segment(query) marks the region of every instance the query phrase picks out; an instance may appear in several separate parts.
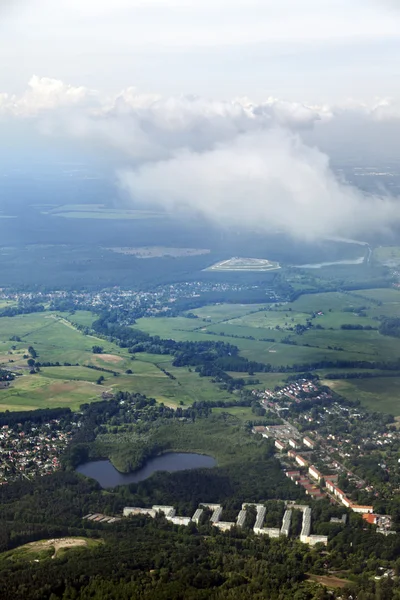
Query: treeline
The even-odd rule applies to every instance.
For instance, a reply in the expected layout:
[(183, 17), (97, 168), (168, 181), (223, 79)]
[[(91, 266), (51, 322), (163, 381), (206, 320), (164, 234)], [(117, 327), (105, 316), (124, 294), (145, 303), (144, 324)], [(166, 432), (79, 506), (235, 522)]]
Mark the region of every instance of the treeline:
[(8, 411), (0, 413), (0, 427), (5, 425), (12, 427), (19, 423), (23, 423), (28, 421), (31, 423), (35, 423), (39, 424), (47, 422), (51, 420), (57, 420), (63, 418), (70, 418), (73, 414), (69, 407), (63, 408), (53, 408), (39, 409), (31, 411), (20, 411), (10, 412)]
[(19, 304), (15, 306), (11, 306), (5, 307), (0, 310), (0, 317), (13, 317), (18, 315), (34, 313), (39, 312), (44, 312), (46, 308), (42, 304), (32, 301), (33, 302), (28, 302), (19, 303)]
[(245, 384), (245, 380), (232, 378), (225, 372), (228, 371), (248, 373), (252, 375), (257, 371), (263, 371), (268, 370), (266, 365), (239, 356), (239, 351), (236, 346), (222, 341), (203, 341), (199, 342), (183, 341), (179, 342), (171, 339), (163, 339), (117, 323), (117, 317), (111, 313), (93, 322), (93, 328), (96, 333), (104, 336), (123, 347), (128, 348), (129, 352), (133, 354), (143, 352), (147, 352), (155, 354), (167, 354), (174, 357), (173, 366), (178, 367), (186, 366), (195, 368), (200, 376), (208, 376), (225, 385), (228, 390), (241, 389)]
[[(207, 417), (211, 412), (211, 407), (202, 405), (185, 408), (179, 407), (175, 409), (156, 403), (155, 399), (147, 397), (139, 393), (133, 393), (118, 391), (113, 398), (94, 403), (81, 405), (81, 425), (74, 435), (68, 448), (62, 459), (65, 466), (69, 468), (74, 468), (79, 464), (86, 461), (90, 454), (96, 455), (96, 450), (92, 444), (99, 434), (112, 433), (117, 433), (121, 427), (128, 431), (147, 429), (146, 423), (153, 423), (159, 419), (167, 422), (173, 420), (187, 419), (193, 422), (198, 418)], [(140, 448), (133, 461), (132, 456), (134, 444), (130, 444), (130, 463), (132, 469), (140, 468), (151, 457), (162, 451), (161, 445), (153, 444), (140, 444)], [(107, 453), (98, 457), (107, 457)], [(122, 451), (126, 452), (121, 444)]]
[(329, 373), (324, 376), (325, 379), (334, 380), (358, 379), (362, 379), (387, 377), (399, 377), (400, 373), (395, 371), (389, 371), (382, 375), (382, 373), (366, 372), (355, 372), (333, 373)]
[(342, 324), (340, 328), (343, 330), (366, 330), (364, 331), (378, 330), (378, 328), (377, 327), (373, 327), (370, 325), (366, 325), (364, 326), (360, 324)]
[(395, 371), (400, 371), (400, 358), (394, 361), (381, 361), (323, 360), (310, 363), (272, 366), (271, 364), (252, 361), (240, 356), (238, 347), (224, 341), (177, 341), (170, 339), (163, 339), (158, 336), (152, 336), (142, 331), (118, 324), (116, 314), (108, 313), (93, 323), (93, 328), (95, 332), (128, 349), (130, 353), (147, 352), (157, 354), (168, 354), (174, 356), (173, 365), (194, 367), (201, 376), (209, 376), (226, 385), (229, 390), (240, 389), (244, 384), (244, 380), (236, 379), (229, 376), (225, 371), (241, 372), (253, 375), (257, 372), (280, 372), (284, 373), (299, 372), (307, 372), (322, 369), (361, 369)]
[[(313, 363), (293, 365), (289, 370), (298, 371), (310, 371), (324, 369), (364, 369), (375, 370), (373, 369), (388, 371), (400, 371), (400, 358), (395, 361), (362, 361), (342, 360), (332, 361), (326, 360), (318, 361)], [(280, 366), (279, 371), (285, 372), (289, 369)]]
[(400, 317), (388, 317), (382, 319), (379, 328), (379, 332), (383, 335), (400, 338)]
[(0, 369), (0, 381), (4, 382), (5, 381), (11, 381), (15, 379), (15, 375), (12, 372), (5, 369)]

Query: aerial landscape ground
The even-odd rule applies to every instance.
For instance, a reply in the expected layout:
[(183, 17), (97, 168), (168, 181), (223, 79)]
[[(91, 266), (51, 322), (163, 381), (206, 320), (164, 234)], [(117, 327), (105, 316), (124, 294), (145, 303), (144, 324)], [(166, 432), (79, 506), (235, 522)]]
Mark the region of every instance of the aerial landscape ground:
[[(179, 566), (179, 584), (165, 578), (169, 597), (184, 597), (188, 588), (196, 599), (199, 584), (208, 595), (228, 587), (247, 598), (249, 584), (267, 598), (288, 598), (300, 591), (309, 600), (350, 595), (373, 584), (375, 574), (388, 573), (381, 588), (394, 582), (400, 525), (398, 458), (400, 451), (400, 276), (396, 261), (398, 246), (363, 246), (364, 261), (353, 262), (360, 252), (360, 244), (326, 241), (289, 249), (288, 240), (275, 237), (237, 241), (236, 235), (202, 239), (201, 226), (188, 237), (181, 223), (145, 211), (96, 205), (65, 204), (34, 208), (29, 218), (46, 232), (40, 244), (31, 231), (28, 243), (7, 240), (0, 252), (4, 280), (0, 295), (0, 474), (4, 531), (1, 541), (0, 568), (8, 587), (0, 587), (3, 598), (24, 598), (33, 571), (46, 600), (58, 591), (48, 580), (63, 571), (62, 598), (67, 600), (67, 585), (78, 590), (83, 572), (95, 577), (101, 563), (105, 579), (120, 593), (130, 594), (137, 584), (125, 582), (120, 556), (130, 565), (132, 549), (149, 552), (140, 562), (138, 573), (145, 573), (143, 598), (152, 597), (163, 581), (161, 564), (177, 560), (171, 544), (177, 543), (187, 562), (194, 540), (203, 540), (195, 552), (202, 576), (186, 584)], [(235, 549), (252, 539), (254, 557), (270, 571), (278, 545), (286, 566), (273, 582), (266, 571), (259, 577), (234, 563)], [(215, 466), (197, 468), (186, 462), (161, 472), (151, 465), (161, 457), (169, 464), (171, 452), (178, 462), (181, 456), (210, 458)], [(70, 243), (71, 230), (88, 221), (91, 239), (81, 247)], [(238, 580), (226, 570), (208, 579), (211, 564), (222, 557), (241, 574)], [(296, 556), (291, 584), (286, 582), (290, 556)], [(367, 558), (371, 543), (384, 558)], [(155, 554), (153, 543), (167, 551), (167, 559)], [(279, 529), (285, 514), (289, 524), (286, 534)], [(313, 263), (316, 268), (301, 268), (295, 263)], [(203, 507), (210, 502), (219, 518)], [(205, 512), (201, 520), (193, 520), (197, 510)], [(136, 516), (123, 517), (126, 508)], [(95, 469), (102, 469), (101, 485)], [(148, 233), (156, 222), (158, 233)]]
[[(156, 212), (97, 203), (76, 205), (61, 203), (30, 208), (29, 214), (10, 208), (17, 218), (4, 220), (26, 230), (23, 240), (18, 237), (18, 227), (4, 226), (0, 262), (2, 273), (0, 300), (0, 426), (2, 517), (0, 569), (4, 583), (0, 593), (5, 599), (26, 598), (31, 576), (37, 577), (39, 599), (68, 598), (68, 587), (88, 591), (101, 566), (103, 586), (110, 579), (113, 590), (131, 597), (138, 582), (126, 583), (124, 573), (131, 573), (132, 556), (140, 556), (137, 573), (143, 573), (141, 598), (156, 598), (163, 581), (169, 597), (198, 597), (198, 585), (208, 598), (231, 587), (237, 597), (248, 597), (249, 585), (264, 598), (290, 598), (301, 592), (307, 600), (351, 595), (374, 580), (375, 573), (389, 573), (381, 587), (392, 584), (398, 547), (399, 514), (397, 462), (400, 450), (400, 362), (399, 341), (400, 293), (396, 246), (362, 246), (364, 261), (350, 264), (360, 256), (360, 245), (322, 240), (317, 245), (291, 242), (282, 236), (239, 238), (236, 233), (216, 234), (203, 224), (191, 228)], [(168, 462), (170, 454), (213, 458), (215, 466), (166, 472), (152, 471), (152, 461), (162, 457)], [(261, 575), (235, 563), (235, 552), (251, 538)], [(212, 523), (206, 511), (199, 523), (190, 519), (203, 502), (222, 505), (219, 521)], [(173, 507), (179, 515), (175, 524), (164, 517), (152, 519), (139, 512), (154, 506)], [(199, 566), (188, 584), (182, 571), (192, 551)], [(96, 480), (95, 465), (121, 484), (116, 488), (105, 478), (104, 490)], [(289, 533), (274, 541), (285, 513), (290, 521)], [(246, 502), (258, 507), (244, 511), (242, 525), (235, 526), (237, 516)], [(371, 560), (368, 549), (371, 543), (384, 558)], [(357, 510), (374, 511), (368, 526)], [(284, 569), (272, 582), (271, 564), (278, 573), (283, 553)], [(287, 570), (295, 555), (292, 582), (287, 584)], [(302, 522), (306, 506), (311, 510), (311, 526)], [(228, 569), (209, 567), (223, 556)], [(176, 560), (180, 557), (168, 578), (162, 569)], [(138, 516), (122, 517), (125, 507), (132, 507)], [(128, 477), (150, 471), (133, 484)], [(359, 574), (359, 563), (368, 577), (365, 584)], [(263, 523), (256, 525), (256, 510), (261, 510)], [(53, 582), (62, 572), (61, 592)], [(318, 268), (301, 268), (293, 265), (314, 263)], [(324, 474), (318, 483), (309, 470)], [(306, 438), (316, 445), (312, 451), (304, 444)], [(89, 574), (88, 583), (79, 582), (83, 574)], [(70, 243), (76, 235), (84, 244)]]
[(0, 600), (400, 600), (400, 21), (399, 0), (281, 0), (38, 0), (34, 1), (0, 0), (0, 533)]

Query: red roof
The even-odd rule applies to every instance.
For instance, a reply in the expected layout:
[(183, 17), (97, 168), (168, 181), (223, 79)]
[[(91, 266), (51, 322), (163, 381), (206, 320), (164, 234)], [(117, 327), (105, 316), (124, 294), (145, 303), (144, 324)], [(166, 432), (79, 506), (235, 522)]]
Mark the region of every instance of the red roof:
[(362, 517), (365, 520), (370, 524), (374, 524), (376, 523), (377, 515), (369, 513), (370, 514), (363, 514)]

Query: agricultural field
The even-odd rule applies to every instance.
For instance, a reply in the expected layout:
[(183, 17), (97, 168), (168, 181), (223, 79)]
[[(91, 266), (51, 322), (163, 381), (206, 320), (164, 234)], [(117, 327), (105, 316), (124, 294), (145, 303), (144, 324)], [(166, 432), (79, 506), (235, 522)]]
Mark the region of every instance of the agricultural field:
[(59, 315), (73, 324), (84, 326), (91, 327), (93, 321), (97, 319), (97, 317), (93, 312), (80, 310), (72, 313), (62, 312), (58, 312)]
[(39, 374), (32, 375), (28, 374), (18, 377), (8, 388), (0, 389), (0, 411), (11, 410), (33, 410), (39, 408), (69, 407), (74, 410), (78, 409), (81, 404), (102, 399), (100, 386), (87, 381), (71, 380), (62, 380), (55, 378), (46, 377)]
[(252, 411), (250, 407), (229, 407), (227, 408), (213, 408), (212, 413), (217, 415), (223, 413), (227, 413), (243, 422), (254, 420), (256, 418)]
[(0, 310), (6, 308), (16, 306), (17, 302), (16, 301), (4, 299), (0, 299)]
[[(0, 390), (0, 410), (29, 410), (48, 407), (67, 406), (76, 411), (82, 403), (100, 401), (103, 392), (122, 391), (139, 392), (171, 406), (189, 405), (198, 400), (218, 399), (223, 400), (231, 398), (230, 394), (221, 390), (207, 378), (200, 378), (197, 373), (185, 369), (172, 367), (171, 357), (151, 354), (138, 354), (135, 360), (126, 350), (99, 338), (81, 333), (63, 315), (49, 312), (0, 319), (0, 367), (9, 368), (19, 374), (9, 387)], [(26, 358), (29, 345), (38, 353), (38, 362), (59, 362), (61, 366), (41, 367), (39, 373), (31, 374)], [(92, 315), (84, 310), (66, 316), (77, 323), (89, 325)], [(103, 346), (103, 354), (93, 354), (92, 346), (97, 344)], [(176, 380), (164, 373), (160, 367), (166, 369)], [(100, 375), (105, 379), (100, 386), (97, 382)], [(17, 336), (21, 341), (10, 341), (11, 336)], [(109, 370), (100, 371), (89, 366)], [(63, 366), (66, 361), (72, 366)]]
[(383, 288), (379, 289), (369, 289), (363, 290), (358, 293), (359, 296), (366, 299), (372, 299), (373, 301), (382, 302), (382, 304), (388, 304), (393, 306), (397, 309), (400, 305), (400, 290), (391, 288)]
[(395, 416), (400, 416), (400, 377), (386, 377), (382, 377), (346, 380), (323, 380), (324, 383), (344, 397), (354, 400), (358, 400), (369, 410), (389, 413)]
[[(254, 361), (268, 363), (275, 367), (298, 365), (325, 360), (334, 361), (345, 360), (393, 361), (400, 357), (400, 342), (395, 338), (384, 336), (378, 333), (379, 319), (382, 315), (400, 316), (400, 292), (394, 289), (381, 289), (365, 290), (355, 293), (336, 292), (305, 295), (291, 303), (241, 306), (224, 304), (204, 307), (193, 312), (202, 320), (201, 327), (192, 327), (198, 320), (183, 318), (140, 319), (135, 327), (161, 336), (178, 340), (219, 340), (229, 342), (237, 346), (242, 356)], [(382, 371), (383, 378), (334, 382), (338, 387), (342, 386), (345, 396), (359, 399), (367, 407), (386, 411), (393, 410), (398, 415), (396, 378), (385, 377)], [(274, 387), (282, 384), (287, 376), (283, 373), (263, 374), (257, 372), (256, 377), (262, 382), (255, 387)], [(314, 327), (298, 335), (294, 329), (296, 325), (305, 325), (310, 318)], [(342, 329), (342, 325), (369, 326), (372, 330)], [(281, 343), (289, 336), (294, 344)], [(381, 400), (378, 409), (376, 398), (378, 394)], [(231, 374), (242, 378), (245, 374)]]
[(201, 319), (204, 319), (209, 322), (216, 323), (223, 321), (225, 321), (246, 315), (250, 313), (265, 309), (265, 305), (259, 304), (218, 304), (214, 305), (208, 305), (191, 311)]
[[(103, 392), (122, 391), (140, 392), (170, 406), (189, 405), (195, 401), (232, 399), (231, 395), (221, 389), (208, 378), (200, 378), (194, 370), (172, 367), (172, 357), (139, 353), (134, 357), (125, 349), (95, 336), (82, 334), (75, 325), (90, 326), (96, 317), (86, 310), (73, 313), (48, 312), (0, 318), (0, 366), (11, 368), (20, 375), (10, 386), (0, 390), (0, 410), (57, 406), (69, 406), (75, 409), (83, 403), (101, 399)], [(291, 303), (259, 304), (250, 305), (216, 304), (193, 310), (197, 318), (181, 317), (140, 318), (133, 328), (167, 339), (182, 341), (225, 341), (238, 346), (240, 355), (250, 360), (271, 365), (277, 369), (324, 361), (392, 361), (400, 358), (400, 343), (396, 338), (380, 335), (378, 329), (380, 316), (389, 314), (395, 316), (400, 315), (400, 290), (382, 289), (363, 290), (359, 293), (334, 292), (305, 295)], [(343, 395), (357, 398), (368, 407), (374, 406), (379, 395), (381, 410), (393, 409), (397, 415), (397, 378), (386, 377), (375, 379), (340, 380), (330, 384), (343, 388)], [(256, 373), (255, 378), (261, 382), (254, 387), (269, 388), (284, 384), (287, 374), (278, 373)], [(42, 367), (38, 373), (31, 374), (27, 362), (28, 346), (33, 346), (41, 363), (59, 363), (59, 366)], [(372, 327), (368, 330), (342, 329), (343, 325)], [(94, 354), (91, 348), (99, 344), (103, 349), (102, 353)], [(246, 373), (231, 373), (232, 377), (248, 377)], [(303, 330), (310, 320), (314, 327)]]

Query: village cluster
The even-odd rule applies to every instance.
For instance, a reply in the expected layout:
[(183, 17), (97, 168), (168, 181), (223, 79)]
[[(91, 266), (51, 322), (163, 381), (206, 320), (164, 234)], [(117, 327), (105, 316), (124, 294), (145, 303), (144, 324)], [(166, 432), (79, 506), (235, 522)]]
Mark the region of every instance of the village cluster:
[[(383, 446), (400, 439), (397, 431), (376, 431), (366, 440), (355, 439), (349, 427), (339, 427), (342, 422), (346, 424), (359, 421), (362, 417), (358, 409), (342, 406), (333, 400), (326, 406), (319, 402), (318, 409), (311, 409), (295, 416), (290, 413), (290, 422), (284, 418), (284, 410), (289, 411), (289, 405), (300, 401), (298, 396), (311, 395), (315, 400), (327, 399), (326, 392), (320, 391), (316, 383), (303, 379), (279, 390), (254, 391), (253, 394), (259, 397), (261, 405), (268, 410), (275, 412), (283, 420), (283, 425), (269, 426), (253, 426), (253, 433), (259, 434), (266, 438), (272, 438), (282, 465), (287, 476), (298, 485), (303, 487), (307, 495), (316, 500), (328, 497), (331, 501), (362, 515), (368, 523), (377, 525), (377, 531), (386, 535), (394, 533), (391, 528), (392, 521), (391, 516), (375, 514), (373, 504), (360, 504), (352, 500), (338, 485), (339, 478), (344, 476), (356, 489), (364, 490), (370, 493), (374, 492), (373, 486), (369, 485), (342, 462), (357, 453), (362, 455), (365, 443)], [(312, 437), (304, 434), (305, 425), (312, 433)], [(332, 433), (329, 433), (329, 423), (332, 423)]]
[(22, 478), (29, 479), (38, 476), (50, 474), (60, 468), (60, 457), (70, 440), (72, 433), (70, 424), (66, 425), (59, 420), (51, 420), (40, 424), (18, 424), (13, 427), (6, 425), (0, 426), (0, 485)]
[[(257, 285), (196, 281), (191, 282), (181, 282), (161, 286), (152, 291), (138, 291), (115, 288), (93, 292), (87, 291), (74, 291), (68, 292), (60, 290), (49, 292), (8, 292), (0, 290), (0, 300), (17, 302), (20, 307), (34, 304), (47, 306), (56, 310), (93, 310), (97, 312), (101, 309), (107, 310), (118, 309), (124, 310), (127, 316), (133, 319), (160, 314), (169, 314), (174, 309), (174, 305), (180, 298), (193, 299), (198, 298), (201, 294), (208, 293), (238, 292), (250, 289), (257, 289)], [(284, 300), (273, 288), (266, 288), (265, 293), (272, 300), (278, 302)]]

